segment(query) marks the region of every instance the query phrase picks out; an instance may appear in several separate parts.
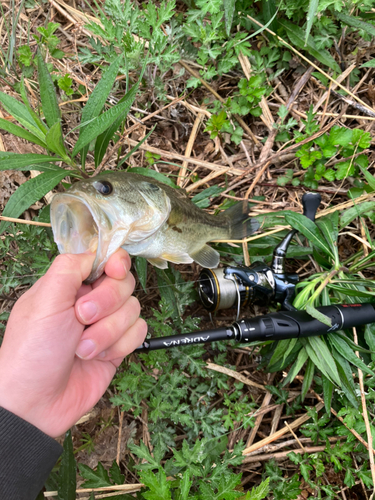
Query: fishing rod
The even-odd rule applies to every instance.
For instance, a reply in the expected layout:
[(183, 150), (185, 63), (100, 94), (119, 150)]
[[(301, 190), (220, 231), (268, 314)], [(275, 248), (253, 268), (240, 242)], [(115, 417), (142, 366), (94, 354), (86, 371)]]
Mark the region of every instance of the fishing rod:
[(370, 323), (375, 322), (375, 308), (373, 304), (368, 303), (364, 304), (337, 305), (318, 307), (317, 309), (331, 320), (332, 326), (325, 325), (304, 311), (282, 311), (252, 318), (241, 319), (230, 326), (211, 330), (205, 330), (191, 333), (155, 338), (146, 340), (135, 352), (146, 352), (154, 350), (204, 343), (233, 340), (243, 343), (257, 341), (272, 341), (321, 335), (346, 328), (351, 328)]
[[(147, 339), (135, 352), (140, 352), (212, 342), (233, 340), (243, 343), (257, 341), (272, 341), (321, 335), (347, 328), (355, 327), (375, 322), (375, 304), (343, 304), (319, 307), (316, 309), (330, 319), (331, 325), (327, 325), (314, 318), (306, 312), (297, 310), (292, 304), (299, 277), (297, 273), (287, 273), (285, 269), (285, 260), (288, 247), (297, 230), (292, 229), (274, 250), (271, 266), (257, 262), (249, 266), (229, 266), (222, 268), (202, 270), (198, 280), (199, 295), (204, 307), (211, 312), (237, 306), (237, 317), (232, 326), (177, 335)], [(255, 317), (238, 320), (240, 309), (250, 303), (279, 303), (283, 311)], [(321, 201), (320, 193), (307, 193), (302, 197), (303, 213), (310, 220), (315, 221), (316, 212)]]

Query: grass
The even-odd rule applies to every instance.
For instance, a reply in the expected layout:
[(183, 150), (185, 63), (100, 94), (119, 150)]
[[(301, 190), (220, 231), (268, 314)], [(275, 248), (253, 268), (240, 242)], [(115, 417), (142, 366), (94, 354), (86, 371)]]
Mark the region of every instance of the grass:
[[(12, 1), (2, 3), (0, 74), (4, 95), (28, 102), (51, 134), (40, 134), (35, 146), (24, 131), (15, 136), (14, 106), (1, 97), (0, 174), (5, 181), (10, 153), (22, 154), (24, 183), (9, 181), (2, 197), (4, 215), (49, 221), (44, 207), (56, 185), (107, 170), (143, 168), (143, 172), (184, 188), (200, 207), (215, 212), (245, 198), (251, 202), (251, 213), (262, 223), (262, 235), (245, 243), (216, 243), (224, 264), (270, 260), (272, 252), (290, 225), (300, 231), (288, 254), (288, 269), (301, 275), (295, 305), (314, 314), (318, 305), (373, 300), (373, 228), (374, 216), (373, 137), (374, 106), (372, 40), (375, 28), (371, 3), (287, 2), (200, 1), (135, 3), (112, 0), (98, 3), (38, 2), (29, 0), (17, 5)], [(83, 488), (94, 488), (97, 494), (111, 495), (117, 486), (119, 499), (221, 499), (370, 498), (373, 487), (373, 457), (369, 445), (373, 428), (375, 331), (373, 325), (340, 336), (246, 346), (230, 343), (128, 356), (103, 399), (85, 421), (75, 426), (65, 442), (65, 459), (60, 467), (77, 460), (79, 486), (65, 490), (64, 500), (74, 499)], [(209, 316), (197, 300), (194, 284), (199, 272), (197, 266), (171, 266), (167, 273), (157, 271), (136, 258), (137, 292), (143, 313), (154, 336), (211, 327)], [(15, 299), (47, 269), (57, 252), (48, 229), (18, 224), (6, 227), (3, 220), (0, 248), (2, 282), (0, 319), (4, 324)], [(101, 110), (114, 112), (121, 105), (128, 114), (113, 125), (106, 153), (93, 146), (89, 120), (104, 120)], [(308, 226), (302, 217), (300, 199), (307, 188), (321, 192), (323, 200), (316, 224)], [(30, 166), (31, 153), (41, 155), (43, 146), (62, 170), (55, 174)], [(234, 321), (232, 310), (219, 312), (213, 320), (218, 327)], [(253, 305), (241, 312), (245, 316), (265, 313), (276, 306)], [(59, 466), (46, 483), (46, 491), (57, 490)], [(96, 87), (102, 102), (96, 108), (85, 106)], [(12, 207), (27, 190), (29, 196), (17, 214)], [(51, 84), (38, 85), (38, 75), (51, 73)], [(134, 88), (129, 106), (120, 99)], [(130, 150), (146, 137), (132, 156)]]

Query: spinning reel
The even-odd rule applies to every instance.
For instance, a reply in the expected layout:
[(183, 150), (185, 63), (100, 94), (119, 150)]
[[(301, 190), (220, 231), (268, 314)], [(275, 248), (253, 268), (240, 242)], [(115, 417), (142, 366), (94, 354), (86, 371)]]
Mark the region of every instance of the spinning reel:
[[(280, 303), (283, 309), (291, 311), (295, 309), (291, 303), (295, 293), (295, 287), (299, 280), (299, 276), (294, 273), (285, 273), (285, 260), (288, 247), (297, 230), (292, 229), (274, 250), (272, 262), (270, 266), (263, 263), (257, 262), (249, 266), (228, 267), (213, 269), (205, 269), (199, 274), (198, 287), (200, 298), (205, 308), (211, 312), (237, 306), (237, 319), (239, 315), (240, 308), (250, 303), (259, 303), (266, 304), (270, 302)], [(317, 209), (321, 201), (320, 193), (307, 193), (302, 197), (303, 209), (303, 214), (314, 222)]]

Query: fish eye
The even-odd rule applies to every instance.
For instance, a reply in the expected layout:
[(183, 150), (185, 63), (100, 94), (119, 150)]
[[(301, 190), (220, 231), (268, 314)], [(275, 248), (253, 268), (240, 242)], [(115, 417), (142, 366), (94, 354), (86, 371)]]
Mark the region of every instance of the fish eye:
[(113, 187), (111, 183), (107, 181), (103, 180), (104, 181), (97, 181), (93, 183), (94, 188), (101, 194), (104, 195), (108, 195), (112, 193), (113, 189)]

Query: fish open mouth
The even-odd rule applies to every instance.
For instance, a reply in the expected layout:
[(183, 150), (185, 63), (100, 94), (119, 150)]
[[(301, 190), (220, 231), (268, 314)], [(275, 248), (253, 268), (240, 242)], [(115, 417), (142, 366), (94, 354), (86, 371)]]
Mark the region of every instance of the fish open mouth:
[(92, 210), (82, 199), (72, 195), (62, 194), (63, 195), (57, 195), (53, 198), (51, 206), (51, 220), (54, 237), (59, 249), (60, 253), (67, 253), (78, 254), (89, 250), (96, 253), (99, 243), (99, 225)]
[(60, 253), (69, 253), (76, 254), (83, 253), (89, 250), (96, 254), (91, 273), (85, 281), (88, 285), (100, 277), (109, 258), (124, 242), (129, 232), (129, 225), (116, 222), (118, 218), (115, 209), (108, 204), (104, 207), (100, 207), (94, 200), (81, 195), (63, 193), (55, 195), (51, 203), (51, 221), (54, 238)]

